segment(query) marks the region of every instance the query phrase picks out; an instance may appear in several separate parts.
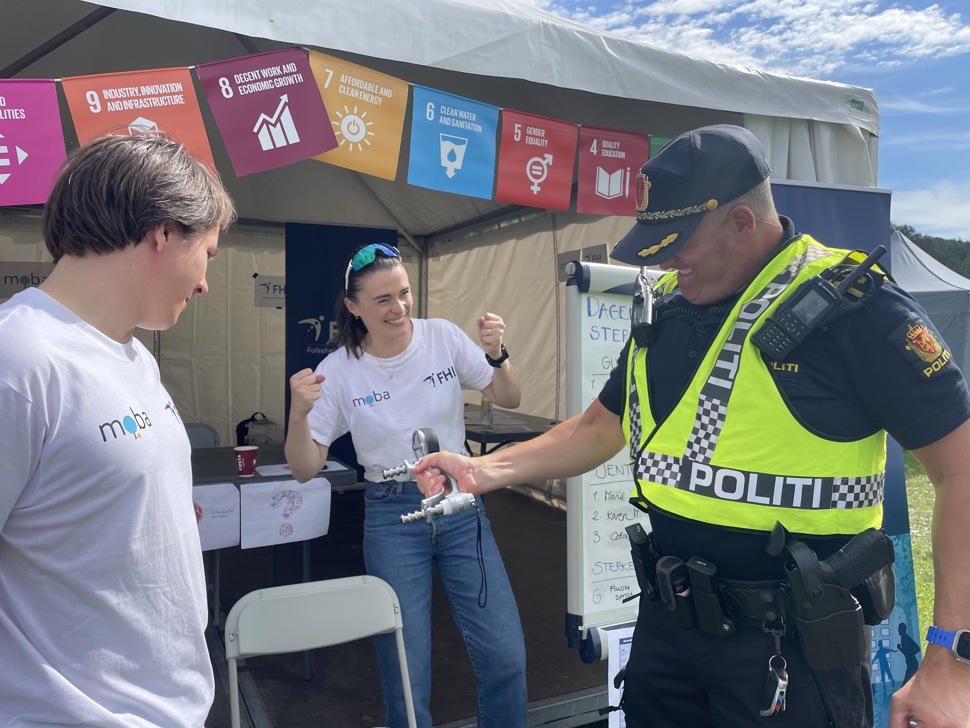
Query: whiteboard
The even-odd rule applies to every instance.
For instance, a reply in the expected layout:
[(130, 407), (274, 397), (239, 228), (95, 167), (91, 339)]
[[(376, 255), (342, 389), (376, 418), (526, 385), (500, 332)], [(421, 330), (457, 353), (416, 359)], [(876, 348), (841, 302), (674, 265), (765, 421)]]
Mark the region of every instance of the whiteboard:
[[(647, 516), (628, 502), (634, 480), (627, 447), (612, 459), (582, 476), (567, 479), (567, 637), (571, 646), (580, 648), (583, 660), (606, 659), (606, 641), (599, 639), (598, 628), (636, 620), (639, 602), (622, 600), (639, 593), (625, 528), (638, 520), (646, 531), (650, 530)], [(608, 378), (630, 333), (633, 284), (638, 271), (634, 268), (572, 261), (569, 265), (570, 276), (566, 288), (566, 335), (567, 371), (566, 402), (567, 418), (583, 412), (597, 396)]]

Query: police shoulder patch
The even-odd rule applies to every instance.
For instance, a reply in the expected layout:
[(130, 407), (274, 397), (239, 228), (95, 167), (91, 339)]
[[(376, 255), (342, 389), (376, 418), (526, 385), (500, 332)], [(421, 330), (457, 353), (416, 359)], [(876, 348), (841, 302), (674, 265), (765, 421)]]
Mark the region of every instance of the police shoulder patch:
[(909, 319), (892, 332), (888, 338), (922, 376), (927, 380), (948, 366), (951, 360), (951, 353), (931, 324), (917, 315), (912, 315)]

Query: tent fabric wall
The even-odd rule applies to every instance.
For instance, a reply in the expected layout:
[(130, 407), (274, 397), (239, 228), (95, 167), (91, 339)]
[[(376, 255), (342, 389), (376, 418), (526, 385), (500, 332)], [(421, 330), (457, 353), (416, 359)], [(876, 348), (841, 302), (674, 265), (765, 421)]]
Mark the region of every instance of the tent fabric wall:
[(907, 237), (898, 231), (893, 231), (890, 238), (891, 273), (900, 286), (910, 293), (926, 311), (935, 327), (949, 346), (955, 362), (965, 374), (970, 375), (970, 281), (946, 267), (917, 246)]
[[(630, 229), (633, 218), (619, 217), (592, 218), (572, 213), (533, 211), (524, 214), (521, 221), (502, 226), (496, 225), (430, 241), (428, 260), (428, 316), (449, 317), (474, 337), (474, 320), (488, 307), (505, 318), (508, 328), (507, 343), (523, 385), (522, 411), (556, 419), (565, 418), (565, 319), (564, 284), (558, 280), (558, 254), (605, 243), (610, 247)], [(477, 395), (467, 394), (466, 399), (477, 402)]]

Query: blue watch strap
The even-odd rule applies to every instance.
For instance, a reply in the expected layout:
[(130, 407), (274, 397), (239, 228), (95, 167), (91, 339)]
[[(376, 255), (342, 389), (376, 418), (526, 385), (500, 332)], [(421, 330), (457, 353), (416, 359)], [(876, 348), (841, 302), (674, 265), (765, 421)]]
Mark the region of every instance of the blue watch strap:
[(926, 638), (927, 642), (943, 646), (952, 652), (953, 644), (956, 636), (955, 632), (945, 630), (934, 625), (930, 625), (927, 631)]

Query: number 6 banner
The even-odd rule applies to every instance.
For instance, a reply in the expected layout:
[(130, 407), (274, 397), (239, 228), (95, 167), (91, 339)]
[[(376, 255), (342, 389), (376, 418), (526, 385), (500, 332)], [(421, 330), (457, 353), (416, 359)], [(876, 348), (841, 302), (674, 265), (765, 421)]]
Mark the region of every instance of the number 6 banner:
[(170, 138), (184, 143), (189, 152), (206, 163), (214, 170), (215, 166), (195, 92), (193, 81), (187, 68), (172, 68), (63, 78), (62, 83), (80, 145), (105, 134), (135, 134), (147, 132), (161, 132)]
[(237, 175), (241, 176), (294, 163), (323, 153), (337, 146), (335, 135), (328, 123), (327, 111), (303, 49), (293, 48), (249, 56), (197, 66), (196, 71)]

